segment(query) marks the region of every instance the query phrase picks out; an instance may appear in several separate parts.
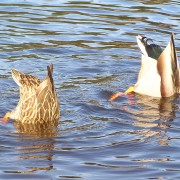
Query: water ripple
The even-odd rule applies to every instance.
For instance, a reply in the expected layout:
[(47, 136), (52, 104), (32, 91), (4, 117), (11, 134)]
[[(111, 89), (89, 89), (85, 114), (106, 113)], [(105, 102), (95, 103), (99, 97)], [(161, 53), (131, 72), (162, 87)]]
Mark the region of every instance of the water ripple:
[(12, 121), (6, 124), (0, 124), (1, 159), (0, 172), (2, 179), (111, 179), (179, 179), (179, 119), (180, 115), (179, 110), (180, 105), (179, 96), (161, 100), (137, 95), (133, 97), (121, 97), (112, 103), (108, 101), (112, 94), (126, 89), (130, 85), (135, 83), (139, 69), (141, 55), (137, 46), (135, 36), (139, 34), (150, 36), (157, 43), (165, 47), (169, 41), (171, 32), (175, 33), (175, 40), (178, 56), (180, 47), (179, 2), (175, 0), (144, 1), (140, 0), (111, 0), (84, 0), (53, 1), (42, 0), (36, 1), (12, 0), (8, 1), (2, 0), (0, 4), (0, 17), (1, 29), (0, 33), (1, 49), (1, 66), (0, 70), (1, 88), (1, 116), (14, 108), (18, 100), (18, 86), (12, 81), (10, 70), (14, 68), (44, 78), (46, 74), (46, 66), (53, 62), (54, 66), (54, 79), (60, 103), (61, 116), (58, 128), (52, 131), (27, 132)]

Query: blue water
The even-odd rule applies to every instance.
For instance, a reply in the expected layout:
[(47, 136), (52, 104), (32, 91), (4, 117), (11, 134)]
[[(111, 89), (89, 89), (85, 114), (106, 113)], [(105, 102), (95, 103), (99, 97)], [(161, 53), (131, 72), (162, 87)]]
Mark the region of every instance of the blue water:
[(12, 120), (5, 124), (0, 123), (0, 179), (8, 179), (17, 180), (21, 179), (46, 180), (71, 179), (84, 179), (88, 180), (95, 179), (156, 179), (167, 180), (180, 178), (180, 158), (179, 151), (180, 147), (179, 134), (180, 101), (179, 96), (161, 100), (137, 95), (131, 98), (121, 97), (112, 103), (107, 100), (113, 93), (126, 90), (128, 86), (136, 82), (140, 64), (140, 53), (135, 38), (137, 34), (145, 35), (153, 39), (164, 48), (169, 41), (171, 32), (175, 33), (175, 42), (178, 56), (180, 49), (180, 4), (178, 0), (159, 0), (155, 2), (139, 0), (94, 0), (70, 1), (46, 0), (32, 1), (2, 0), (0, 4), (0, 56), (1, 60), (0, 75), (1, 93), (0, 116), (13, 109), (18, 101), (19, 97), (18, 87), (12, 79), (10, 70), (14, 68), (39, 77), (43, 79), (46, 75), (46, 66), (53, 62), (54, 66), (54, 79), (60, 104), (61, 115), (59, 125), (55, 131), (42, 133), (32, 133), (18, 129)]

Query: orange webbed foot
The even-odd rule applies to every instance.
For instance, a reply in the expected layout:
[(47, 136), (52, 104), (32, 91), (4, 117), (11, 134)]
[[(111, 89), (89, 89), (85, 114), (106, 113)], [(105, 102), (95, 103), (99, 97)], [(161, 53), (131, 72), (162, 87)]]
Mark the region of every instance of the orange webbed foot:
[(7, 123), (8, 119), (9, 121), (10, 112), (7, 112), (3, 118), (0, 118), (0, 123), (5, 123), (3, 124)]
[(134, 91), (134, 87), (132, 86), (130, 87), (123, 93), (124, 92), (119, 92), (111, 96), (111, 99), (110, 97), (109, 101), (113, 101), (119, 97), (123, 95), (129, 95), (133, 93)]

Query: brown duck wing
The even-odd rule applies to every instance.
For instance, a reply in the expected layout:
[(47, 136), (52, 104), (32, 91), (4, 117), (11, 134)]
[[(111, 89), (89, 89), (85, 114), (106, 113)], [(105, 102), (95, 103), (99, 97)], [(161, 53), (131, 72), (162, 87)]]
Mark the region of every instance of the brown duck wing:
[(12, 69), (11, 72), (12, 72), (12, 76), (14, 80), (17, 84), (19, 86), (37, 86), (39, 85), (41, 81), (40, 79), (36, 77), (31, 75), (27, 75), (15, 69)]
[(38, 87), (41, 82), (41, 80), (40, 79), (36, 77), (31, 75), (27, 75), (15, 69), (12, 69), (12, 76), (14, 80), (20, 88), (20, 91), (31, 91), (29, 92), (33, 91)]
[(27, 75), (17, 70), (14, 69), (10, 72), (12, 72), (12, 76), (14, 80), (17, 84), (19, 86), (20, 92), (20, 99), (22, 99), (23, 97), (24, 100), (30, 96), (35, 93), (37, 88), (41, 82), (41, 80), (40, 79), (36, 77), (31, 75)]
[(171, 37), (171, 41), (167, 46), (160, 56), (157, 64), (158, 71), (161, 77), (161, 87), (160, 85), (161, 92), (161, 96), (163, 97), (167, 97), (172, 96), (175, 92), (176, 94), (178, 87), (179, 89), (179, 66), (177, 57), (176, 52), (174, 41), (174, 36), (172, 33)]
[(26, 75), (16, 70), (12, 70), (12, 74), (13, 78), (20, 88), (20, 99), (17, 106), (14, 111), (11, 112), (11, 118), (14, 119), (21, 121), (23, 123), (35, 123), (33, 124), (39, 123), (41, 124), (45, 122), (52, 123), (58, 122), (60, 113), (59, 110), (59, 105), (57, 96), (56, 91), (54, 87), (53, 76), (52, 78), (53, 66), (51, 65), (47, 67), (48, 71), (48, 73), (44, 81), (41, 81), (40, 79), (30, 75)]
[(45, 80), (41, 83), (37, 89), (36, 93), (37, 113), (39, 114), (40, 118), (46, 121), (51, 121), (59, 119), (60, 112), (59, 111), (59, 104), (58, 99), (55, 88), (54, 87), (53, 76), (52, 78), (53, 66), (51, 65), (47, 67), (48, 73)]
[[(20, 98), (23, 99), (19, 102), (21, 102), (20, 108), (21, 107), (20, 115), (21, 119), (20, 119), (22, 123), (26, 123), (41, 124), (46, 122), (49, 123), (54, 123), (58, 121), (59, 119), (60, 112), (59, 111), (59, 104), (55, 88), (54, 89), (53, 76), (52, 78), (53, 66), (51, 65), (47, 67), (48, 71), (48, 73), (44, 81), (42, 81), (36, 89), (35, 87), (35, 92), (33, 93), (28, 92), (26, 97)], [(36, 82), (34, 86), (38, 85)]]

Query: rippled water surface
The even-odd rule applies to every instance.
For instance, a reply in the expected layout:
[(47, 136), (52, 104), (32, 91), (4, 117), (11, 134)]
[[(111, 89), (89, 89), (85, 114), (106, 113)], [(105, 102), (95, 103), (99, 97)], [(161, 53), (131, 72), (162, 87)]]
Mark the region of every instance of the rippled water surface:
[(1, 0), (0, 5), (0, 76), (1, 92), (0, 115), (3, 116), (5, 112), (10, 111), (15, 107), (19, 97), (18, 87), (12, 79), (10, 70), (14, 68), (44, 78), (47, 71), (45, 66), (54, 63), (54, 79), (60, 103), (61, 115), (58, 128), (52, 132), (32, 133), (18, 129), (11, 120), (6, 124), (0, 124), (0, 179), (41, 179), (46, 180), (69, 179), (148, 179), (180, 179), (180, 117), (180, 98), (176, 97), (160, 100), (136, 95), (130, 98), (121, 97), (111, 103), (107, 99), (114, 93), (125, 90), (130, 85), (136, 82), (140, 64), (140, 52), (137, 46), (135, 36), (139, 34), (146, 35), (154, 39), (156, 43), (165, 47), (170, 39), (170, 32), (175, 32), (175, 41), (178, 55), (180, 55), (180, 2), (176, 0), (159, 0), (155, 1), (145, 0), (61, 0), (41, 0), (37, 1), (21, 0)]

